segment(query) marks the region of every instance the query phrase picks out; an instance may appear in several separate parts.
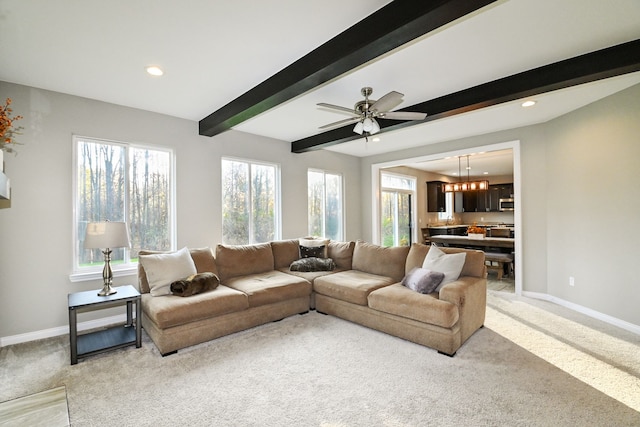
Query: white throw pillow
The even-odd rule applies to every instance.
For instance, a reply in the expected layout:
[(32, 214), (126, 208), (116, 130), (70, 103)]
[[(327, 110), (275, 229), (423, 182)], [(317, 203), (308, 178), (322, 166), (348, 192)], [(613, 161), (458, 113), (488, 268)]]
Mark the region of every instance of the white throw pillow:
[(426, 256), (422, 268), (443, 273), (444, 273), (444, 278), (435, 290), (438, 291), (446, 284), (451, 282), (457, 280), (460, 275), (466, 259), (466, 253), (447, 254), (444, 252), (434, 244), (432, 244)]
[(139, 261), (142, 265), (146, 273), (150, 289), (151, 296), (171, 295), (170, 284), (175, 281), (182, 279), (197, 273), (194, 262), (187, 247), (185, 247), (175, 252), (168, 253), (145, 255), (139, 256)]

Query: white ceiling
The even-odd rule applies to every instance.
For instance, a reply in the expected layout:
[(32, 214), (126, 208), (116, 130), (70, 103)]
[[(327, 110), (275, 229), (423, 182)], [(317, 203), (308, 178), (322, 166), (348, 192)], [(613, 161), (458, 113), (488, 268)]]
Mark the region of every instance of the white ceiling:
[[(81, 96), (198, 121), (213, 112), (384, 5), (387, 0), (301, 0), (194, 0), (177, 3), (172, 0), (55, 0), (0, 0), (0, 80)], [(640, 0), (501, 0), (391, 53), (233, 128), (240, 131), (291, 142), (320, 132), (317, 127), (345, 117), (316, 107), (319, 101), (350, 107), (361, 98), (360, 87), (373, 86), (373, 99), (393, 90), (406, 94), (401, 108), (546, 64), (640, 38)], [(355, 141), (331, 147), (333, 151), (365, 156), (546, 121), (640, 82), (640, 72), (537, 96), (538, 105), (525, 110), (513, 102), (380, 135), (380, 141)], [(150, 64), (160, 65), (166, 72), (163, 77), (148, 77), (143, 68)]]

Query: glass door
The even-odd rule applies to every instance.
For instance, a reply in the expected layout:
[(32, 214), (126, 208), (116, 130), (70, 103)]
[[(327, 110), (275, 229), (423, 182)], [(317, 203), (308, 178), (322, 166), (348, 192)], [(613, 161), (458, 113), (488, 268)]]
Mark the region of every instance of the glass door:
[(384, 190), (382, 193), (382, 228), (381, 233), (383, 246), (410, 246), (412, 242), (412, 210), (411, 195), (409, 192), (405, 192), (398, 190)]

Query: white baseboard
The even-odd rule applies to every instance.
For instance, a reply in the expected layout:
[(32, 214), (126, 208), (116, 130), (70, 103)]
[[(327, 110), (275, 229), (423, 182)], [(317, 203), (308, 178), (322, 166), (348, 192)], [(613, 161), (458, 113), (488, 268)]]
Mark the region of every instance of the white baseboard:
[(622, 320), (594, 310), (559, 298), (554, 296), (542, 293), (522, 291), (522, 295), (526, 297), (548, 301), (567, 308), (612, 325), (636, 334), (640, 335), (640, 326)]
[[(52, 337), (69, 334), (69, 325), (42, 330), (6, 337), (0, 337), (0, 347)], [(98, 328), (120, 323), (126, 322), (126, 314), (122, 314), (104, 318), (88, 321), (78, 323), (78, 331), (83, 331), (91, 329)]]

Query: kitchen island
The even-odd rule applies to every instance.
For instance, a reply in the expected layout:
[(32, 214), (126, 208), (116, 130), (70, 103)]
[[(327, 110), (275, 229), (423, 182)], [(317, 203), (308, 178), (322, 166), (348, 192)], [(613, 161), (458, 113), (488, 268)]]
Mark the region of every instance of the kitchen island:
[(431, 241), (442, 245), (458, 247), (465, 247), (478, 248), (483, 250), (486, 248), (503, 248), (513, 250), (515, 247), (515, 239), (506, 237), (486, 237), (481, 239), (469, 238), (468, 236), (454, 235), (432, 235), (430, 238)]

